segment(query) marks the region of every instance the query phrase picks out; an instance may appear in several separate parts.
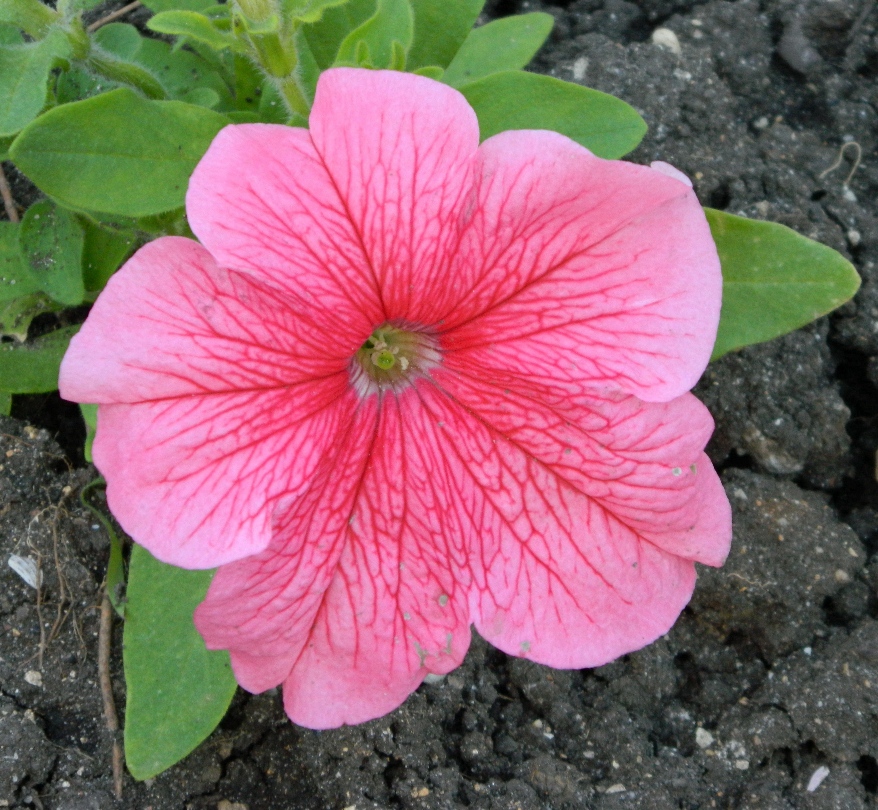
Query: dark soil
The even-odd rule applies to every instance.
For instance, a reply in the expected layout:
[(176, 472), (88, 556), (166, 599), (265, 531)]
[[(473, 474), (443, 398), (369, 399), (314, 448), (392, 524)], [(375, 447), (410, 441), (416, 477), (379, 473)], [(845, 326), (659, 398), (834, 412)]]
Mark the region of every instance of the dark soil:
[[(111, 737), (104, 727), (96, 671), (98, 596), (108, 551), (108, 537), (78, 502), (78, 490), (95, 474), (65, 458), (74, 428), (43, 400), (16, 404), (16, 413), (47, 430), (0, 418), (0, 806), (65, 810), (214, 808), (218, 810), (416, 808), (568, 808), (846, 810), (878, 806), (878, 486), (874, 477), (878, 426), (878, 8), (875, 0), (640, 0), (586, 0), (554, 6), (501, 0), (490, 5), (492, 15), (545, 8), (557, 17), (556, 33), (534, 67), (621, 96), (639, 109), (651, 127), (634, 161), (668, 160), (693, 177), (703, 203), (732, 212), (782, 222), (849, 255), (864, 279), (858, 298), (835, 315), (793, 335), (727, 357), (709, 368), (697, 391), (714, 413), (718, 429), (708, 451), (722, 472), (735, 513), (735, 542), (729, 563), (720, 571), (702, 569), (695, 598), (669, 634), (650, 647), (597, 670), (563, 672), (512, 659), (476, 639), (463, 666), (437, 684), (423, 686), (396, 713), (362, 726), (317, 733), (288, 723), (277, 693), (237, 695), (229, 715), (211, 738), (182, 763), (145, 784), (126, 777), (122, 802), (112, 796)], [(5, 564), (11, 553), (40, 560), (44, 579), (39, 595)], [(118, 626), (112, 669), (118, 704), (124, 706)], [(652, 43), (656, 27), (674, 31), (681, 53)], [(827, 174), (847, 141), (859, 143), (863, 158), (852, 175), (855, 147), (847, 148), (841, 167)]]

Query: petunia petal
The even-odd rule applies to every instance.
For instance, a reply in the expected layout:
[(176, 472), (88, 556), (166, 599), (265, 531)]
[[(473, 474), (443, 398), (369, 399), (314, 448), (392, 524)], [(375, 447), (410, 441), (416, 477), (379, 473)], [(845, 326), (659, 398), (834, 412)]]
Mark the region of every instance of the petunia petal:
[(459, 91), (423, 77), (399, 72), (341, 68), (325, 72), (320, 76), (310, 121), (311, 137), (339, 194), (367, 258), (372, 281), (379, 290), (386, 320), (403, 320), (423, 324), (432, 323), (437, 310), (451, 307), (465, 292), (448, 273), (462, 232), (465, 209), (470, 202), (479, 138), (476, 115)]
[(668, 401), (691, 389), (709, 360), (718, 324), (722, 281), (718, 258), (705, 217), (691, 188), (668, 173), (623, 162), (601, 160), (563, 136), (541, 130), (494, 135), (480, 147), (481, 175), (478, 202), (454, 272), (457, 284), (471, 291), (445, 316), (443, 342), (447, 351), (470, 351), (483, 368), (510, 371), (539, 384), (574, 392), (609, 385), (648, 401)]
[(178, 237), (163, 237), (143, 246), (109, 281), (79, 333), (72, 340), (59, 370), (61, 396), (73, 401), (93, 403), (126, 403), (234, 391), (258, 392), (345, 371), (350, 356), (319, 336), (328, 325), (315, 322), (311, 313), (295, 312), (286, 296), (251, 277), (219, 268), (209, 253), (196, 242)]
[(335, 187), (306, 130), (272, 124), (247, 124), (228, 126), (218, 134), (191, 176), (186, 201), (187, 214), (192, 230), (221, 266), (248, 273), (283, 291), (297, 313), (309, 312), (322, 326), (325, 343), (352, 355), (383, 317), (379, 294), (357, 235)]
[[(195, 619), (210, 648), (230, 647), (237, 677), (246, 688), (265, 689), (288, 668), (284, 686), (285, 707), (293, 721), (312, 728), (327, 728), (377, 717), (398, 706), (429, 672), (444, 673), (460, 664), (469, 643), (467, 550), (462, 538), (471, 525), (461, 523), (457, 510), (448, 510), (442, 461), (425, 452), (420, 437), (424, 413), (412, 388), (398, 398), (386, 397), (372, 439), (345, 461), (341, 481), (329, 476), (296, 506), (311, 502), (319, 519), (298, 517), (283, 529), (274, 545), (262, 554), (220, 569)], [(362, 424), (354, 429), (361, 438), (371, 433)]]
[(433, 375), (448, 397), (425, 400), (438, 429), (424, 433), (424, 441), (437, 442), (433, 454), (458, 468), (462, 483), (450, 506), (479, 517), (474, 521), (472, 618), (479, 632), (502, 650), (560, 668), (594, 666), (640, 647), (667, 631), (689, 598), (694, 582), (693, 557), (717, 564), (727, 553), (731, 532), (729, 505), (710, 468), (694, 474), (686, 466), (702, 458), (701, 448), (709, 432), (709, 416), (691, 395), (661, 405), (610, 395), (593, 397), (591, 402), (542, 401), (522, 392), (485, 382), (450, 364)]
[(142, 403), (100, 405), (98, 412), (98, 429), (93, 449), (94, 461), (107, 480), (108, 504), (125, 531), (162, 561), (189, 568), (211, 568), (264, 550), (273, 535), (273, 514), (297, 499), (308, 487), (311, 476), (348, 425), (359, 401), (347, 387), (345, 374), (333, 377), (283, 388), (173, 398)]

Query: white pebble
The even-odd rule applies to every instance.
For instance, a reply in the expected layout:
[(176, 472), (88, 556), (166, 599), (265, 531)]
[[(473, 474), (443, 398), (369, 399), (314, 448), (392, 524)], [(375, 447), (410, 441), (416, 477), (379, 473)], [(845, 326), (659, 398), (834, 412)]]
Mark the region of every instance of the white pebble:
[(572, 68), (573, 78), (576, 81), (582, 81), (585, 77), (588, 66), (588, 59), (585, 57), (579, 57), (573, 64)]
[(653, 31), (651, 37), (653, 44), (671, 51), (676, 55), (681, 55), (682, 49), (677, 35), (669, 28), (660, 27)]
[(11, 569), (20, 576), (22, 580), (32, 588), (37, 589), (40, 587), (42, 578), (37, 561), (30, 557), (22, 557), (14, 554), (9, 557), (8, 564)]
[(29, 670), (24, 674), (24, 679), (27, 683), (36, 687), (42, 687), (43, 683), (41, 673), (36, 670)]
[(815, 792), (830, 773), (830, 769), (825, 766), (820, 766), (812, 774), (807, 786), (807, 792)]
[(697, 727), (695, 735), (696, 743), (700, 749), (707, 749), (715, 742), (713, 735), (708, 731), (701, 727)]

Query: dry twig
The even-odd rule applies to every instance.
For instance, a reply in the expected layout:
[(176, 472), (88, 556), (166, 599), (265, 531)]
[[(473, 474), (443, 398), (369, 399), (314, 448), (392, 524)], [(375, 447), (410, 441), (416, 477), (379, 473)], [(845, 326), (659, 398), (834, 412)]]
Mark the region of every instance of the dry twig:
[(104, 25), (114, 21), (124, 16), (142, 5), (141, 0), (134, 0), (134, 1), (108, 14), (104, 17), (90, 24), (87, 28), (87, 32), (93, 32)]
[(98, 671), (106, 725), (113, 738), (112, 767), (114, 786), (114, 792), (117, 799), (122, 799), (123, 779), (123, 756), (121, 744), (118, 738), (119, 724), (112, 689), (110, 674), (110, 654), (112, 635), (112, 626), (113, 610), (106, 589), (104, 588), (101, 605), (98, 654)]
[(4, 207), (7, 217), (10, 222), (17, 223), (20, 221), (11, 190), (1, 165), (0, 167), (0, 197), (2, 197)]

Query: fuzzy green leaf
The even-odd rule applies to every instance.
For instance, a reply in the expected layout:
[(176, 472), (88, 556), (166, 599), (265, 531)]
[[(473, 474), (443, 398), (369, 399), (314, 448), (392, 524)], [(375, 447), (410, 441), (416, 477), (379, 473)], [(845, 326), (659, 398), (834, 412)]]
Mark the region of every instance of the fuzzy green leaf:
[(29, 207), (22, 221), (19, 236), (21, 254), (39, 288), (57, 302), (66, 306), (74, 306), (83, 302), (86, 291), (83, 283), (82, 262), (84, 238), (82, 228), (72, 213), (49, 200), (42, 200)]
[(182, 759), (210, 734), (225, 714), (236, 688), (227, 651), (208, 651), (193, 624), (193, 611), (206, 594), (213, 572), (184, 570), (157, 561), (142, 546), (134, 546), (130, 559), (124, 639), (124, 666), (127, 689), (125, 728), (125, 751), (128, 768), (135, 778), (141, 780), (154, 776)]
[[(444, 67), (450, 63), (467, 37), (482, 10), (485, 0), (411, 0), (414, 17), (414, 34), (407, 61), (410, 70), (421, 67), (434, 65)], [(501, 53), (494, 56), (501, 57)]]
[(705, 210), (722, 264), (723, 282), (722, 311), (713, 360), (734, 349), (769, 340), (792, 331), (832, 311), (851, 298), (860, 287), (860, 279), (853, 265), (833, 249), (807, 238), (780, 224), (753, 220), (710, 209)]
[(187, 37), (202, 43), (218, 51), (229, 48), (235, 51), (244, 52), (244, 45), (230, 33), (220, 30), (214, 25), (212, 20), (204, 15), (193, 11), (166, 11), (155, 15), (147, 22), (147, 27), (158, 33), (169, 35)]
[(21, 254), (19, 247), (19, 234), (21, 225), (3, 220), (0, 224), (0, 303), (15, 300), (31, 294), (39, 290), (39, 286), (30, 271)]
[(452, 86), (459, 86), (502, 71), (524, 68), (532, 59), (549, 35), (555, 20), (550, 14), (535, 12), (495, 20), (472, 31), (467, 38), (443, 75), (443, 81)]
[(536, 129), (554, 130), (571, 138), (601, 157), (611, 159), (622, 157), (636, 147), (646, 132), (646, 124), (631, 106), (612, 96), (547, 76), (516, 71), (504, 71), (458, 88), (477, 113), (482, 140), (505, 130)]
[(70, 47), (61, 31), (53, 30), (47, 38), (41, 41), (18, 45), (0, 45), (0, 136), (12, 135), (20, 131), (40, 113), (46, 101), (48, 89), (48, 81), (55, 59), (69, 54)]
[(394, 43), (399, 43), (404, 52), (411, 45), (413, 31), (413, 16), (411, 6), (408, 0), (378, 0), (375, 14), (347, 35), (340, 45), (335, 63), (341, 65), (358, 65), (358, 53), (366, 52), (373, 68), (389, 68), (398, 58), (398, 48), (396, 49), (397, 59), (394, 59), (395, 52)]
[(131, 217), (141, 217), (168, 211), (183, 206), (189, 176), (219, 130), (229, 122), (224, 116), (204, 108), (177, 101), (148, 101), (127, 88), (120, 89), (50, 110), (26, 128), (15, 140), (10, 150), (12, 160), (44, 192), (69, 207)]
[(59, 366), (71, 338), (78, 331), (79, 325), (60, 329), (29, 342), (20, 344), (10, 343), (0, 344), (0, 391), (12, 394), (37, 393), (49, 392), (57, 389)]
[(350, 0), (343, 5), (326, 9), (320, 20), (313, 24), (303, 26), (301, 30), (304, 34), (316, 62), (321, 69), (325, 69), (332, 65), (342, 42), (348, 34), (369, 19), (375, 12), (376, 0)]

